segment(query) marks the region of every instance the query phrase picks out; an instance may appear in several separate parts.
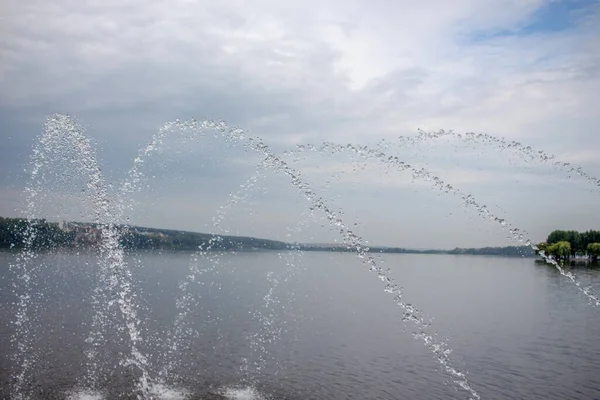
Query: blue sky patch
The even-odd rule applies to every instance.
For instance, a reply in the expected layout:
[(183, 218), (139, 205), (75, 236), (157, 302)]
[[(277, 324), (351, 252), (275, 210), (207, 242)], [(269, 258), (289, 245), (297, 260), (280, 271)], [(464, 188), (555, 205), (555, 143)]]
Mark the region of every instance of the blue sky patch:
[(539, 33), (560, 31), (572, 28), (576, 26), (579, 19), (586, 14), (587, 11), (599, 2), (595, 0), (556, 0), (549, 3), (537, 11), (533, 16), (530, 22), (517, 31), (521, 34)]
[(580, 19), (590, 12), (593, 7), (600, 5), (600, 0), (554, 0), (544, 5), (535, 12), (526, 20), (517, 26), (502, 30), (483, 32), (478, 32), (467, 36), (467, 42), (476, 42), (493, 38), (511, 36), (519, 36), (535, 34), (553, 33), (571, 29), (577, 26)]

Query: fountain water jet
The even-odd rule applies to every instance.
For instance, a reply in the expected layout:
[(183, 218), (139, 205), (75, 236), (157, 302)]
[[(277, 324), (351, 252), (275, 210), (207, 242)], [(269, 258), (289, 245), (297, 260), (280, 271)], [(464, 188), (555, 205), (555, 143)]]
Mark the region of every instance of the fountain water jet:
[(15, 325), (16, 329), (13, 340), (17, 345), (17, 351), (16, 358), (21, 370), (15, 375), (13, 392), (17, 399), (24, 398), (24, 388), (29, 378), (30, 368), (35, 361), (32, 354), (28, 354), (32, 346), (31, 301), (32, 296), (30, 282), (36, 278), (40, 266), (32, 262), (38, 257), (33, 247), (37, 234), (36, 212), (42, 193), (42, 187), (46, 180), (45, 171), (49, 169), (49, 163), (59, 156), (66, 156), (63, 151), (75, 150), (76, 154), (72, 154), (71, 161), (76, 167), (75, 169), (88, 177), (86, 190), (89, 196), (93, 201), (95, 213), (95, 222), (105, 221), (110, 214), (106, 188), (89, 141), (78, 124), (70, 118), (62, 115), (55, 115), (47, 120), (43, 132), (34, 146), (30, 161), (30, 178), (25, 190), (26, 196), (24, 216), (31, 221), (24, 233), (25, 241), (23, 251), (18, 254), (15, 264), (10, 266), (18, 276), (21, 284)]
[(118, 292), (114, 301), (119, 307), (130, 341), (130, 356), (124, 361), (124, 365), (135, 365), (142, 373), (136, 384), (138, 398), (149, 391), (150, 381), (146, 368), (147, 360), (138, 348), (143, 339), (138, 328), (139, 320), (136, 315), (136, 306), (133, 301), (131, 291), (131, 273), (123, 259), (123, 250), (119, 243), (120, 234), (114, 224), (115, 210), (111, 209), (111, 204), (105, 183), (90, 142), (84, 133), (84, 129), (71, 117), (59, 113), (49, 118), (39, 139), (32, 153), (30, 179), (26, 189), (27, 195), (25, 217), (31, 221), (25, 234), (25, 250), (20, 253), (11, 269), (16, 270), (21, 284), (16, 320), (16, 330), (13, 341), (17, 343), (17, 357), (20, 370), (15, 376), (13, 392), (18, 400), (27, 398), (25, 387), (35, 359), (29, 352), (32, 345), (30, 316), (31, 290), (30, 281), (36, 277), (40, 265), (35, 266), (32, 262), (37, 255), (32, 246), (36, 236), (36, 223), (34, 219), (44, 180), (44, 172), (55, 157), (68, 158), (68, 154), (72, 151), (70, 161), (80, 173), (87, 177), (86, 191), (92, 202), (95, 213), (94, 222), (99, 227), (101, 232), (99, 281), (100, 285), (93, 295), (93, 302), (97, 310), (92, 322), (92, 331), (87, 339), (92, 349), (87, 353), (89, 360), (87, 386), (94, 386), (98, 368), (96, 361), (98, 342), (103, 340), (102, 332), (106, 327), (105, 323), (107, 319), (103, 307), (106, 294), (112, 292)]

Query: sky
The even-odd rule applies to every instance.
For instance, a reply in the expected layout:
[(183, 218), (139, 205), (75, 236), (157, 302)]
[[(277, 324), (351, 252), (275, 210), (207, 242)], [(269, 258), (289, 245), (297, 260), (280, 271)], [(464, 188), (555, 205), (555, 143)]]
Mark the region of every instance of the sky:
[[(0, 216), (22, 216), (32, 148), (39, 145), (47, 117), (59, 112), (76, 118), (92, 142), (98, 163), (115, 199), (122, 198), (117, 189), (127, 177), (134, 159), (164, 124), (175, 119), (220, 120), (262, 140), (291, 165), (340, 218), (369, 244), (420, 248), (474, 247), (517, 244), (498, 223), (488, 221), (472, 207), (461, 204), (460, 194), (467, 195), (534, 241), (541, 241), (553, 229), (600, 229), (599, 187), (590, 181), (490, 140), (468, 142), (450, 135), (415, 140), (423, 132), (483, 133), (557, 156), (556, 160), (578, 164), (590, 177), (600, 177), (600, 13), (600, 2), (579, 0), (327, 1), (207, 1), (175, 0), (31, 1), (4, 0), (0, 8)], [(232, 144), (208, 135), (196, 138), (173, 133), (144, 164), (145, 181), (128, 212), (129, 221), (140, 225), (199, 231), (215, 231), (299, 241), (332, 242), (342, 238), (286, 178), (272, 166), (256, 170), (263, 158), (242, 143)], [(59, 158), (49, 161), (44, 200), (37, 205), (36, 214), (54, 220), (92, 218), (94, 205), (85, 201), (84, 175)], [(299, 145), (320, 145), (325, 142), (363, 146), (421, 169), (460, 190), (459, 196), (439, 192), (430, 181), (374, 159), (343, 153), (307, 151), (288, 153)], [(258, 173), (256, 183), (232, 197)]]

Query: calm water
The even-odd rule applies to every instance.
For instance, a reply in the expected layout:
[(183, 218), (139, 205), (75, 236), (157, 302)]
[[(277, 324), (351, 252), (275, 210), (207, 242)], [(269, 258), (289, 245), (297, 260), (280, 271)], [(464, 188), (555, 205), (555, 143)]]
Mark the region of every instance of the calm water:
[[(259, 392), (279, 399), (467, 399), (466, 393), (456, 390), (423, 344), (413, 338), (411, 325), (404, 326), (391, 298), (383, 292), (381, 283), (352, 254), (306, 253), (301, 256), (273, 253), (223, 254), (219, 268), (202, 274), (202, 281), (191, 284), (199, 304), (188, 311), (187, 326), (199, 334), (183, 341), (171, 383), (200, 399), (225, 387), (253, 386)], [(489, 257), (433, 255), (384, 255), (381, 259), (405, 289), (405, 297), (433, 319), (433, 328), (452, 349), (453, 366), (468, 373), (468, 380), (483, 399), (600, 399), (600, 309), (591, 307), (573, 285), (549, 267), (535, 263), (533, 259), (508, 259)], [(33, 376), (32, 398), (65, 398), (85, 372), (85, 342), (93, 313), (90, 294), (96, 284), (94, 255), (63, 253), (43, 255), (44, 266), (35, 291), (35, 352), (40, 357)], [(154, 377), (166, 362), (165, 355), (175, 315), (179, 281), (188, 273), (189, 253), (145, 253), (127, 256), (132, 269), (145, 344), (143, 350), (150, 358), (150, 373)], [(9, 398), (12, 347), (11, 342), (14, 294), (8, 265), (15, 255), (0, 252), (0, 397)], [(102, 349), (107, 369), (97, 378), (110, 398), (127, 398), (135, 373), (117, 364), (127, 347), (126, 334), (118, 328), (109, 328), (109, 344)], [(600, 270), (576, 269), (582, 284), (600, 288)], [(207, 261), (199, 260), (200, 267), (210, 266)]]

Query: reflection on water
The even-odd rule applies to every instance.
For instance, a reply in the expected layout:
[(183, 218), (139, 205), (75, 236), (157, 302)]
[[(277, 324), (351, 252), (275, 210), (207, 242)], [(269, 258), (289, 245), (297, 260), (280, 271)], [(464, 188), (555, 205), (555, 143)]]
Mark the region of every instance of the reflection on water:
[[(393, 304), (386, 300), (378, 285), (350, 254), (307, 253), (298, 261), (301, 272), (273, 287), (272, 280), (285, 266), (276, 252), (225, 254), (218, 270), (209, 272), (191, 288), (199, 305), (189, 311), (186, 335), (179, 350), (180, 361), (169, 382), (151, 387), (153, 396), (164, 399), (189, 398), (385, 399), (414, 398), (440, 399), (465, 398), (447, 384), (431, 354), (404, 329)], [(440, 339), (449, 338), (457, 367), (470, 371), (469, 378), (483, 398), (558, 399), (600, 399), (600, 323), (595, 309), (582, 302), (576, 289), (551, 268), (528, 259), (435, 255), (384, 255), (385, 263), (403, 286), (406, 295), (434, 316)], [(129, 399), (137, 373), (131, 366), (118, 364), (122, 353), (128, 351), (127, 334), (116, 321), (108, 330), (107, 345), (102, 351), (103, 371), (97, 379), (102, 390), (96, 393), (77, 388), (85, 363), (92, 308), (89, 292), (96, 286), (94, 255), (67, 253), (41, 255), (40, 261), (45, 264), (40, 281), (34, 284), (32, 303), (39, 318), (34, 322), (33, 347), (39, 362), (33, 369), (34, 398)], [(188, 271), (189, 253), (160, 253), (126, 255), (133, 269), (134, 293), (138, 294), (144, 353), (149, 355), (149, 372), (155, 377), (163, 366), (168, 334), (176, 314), (178, 284)], [(8, 398), (11, 365), (10, 352), (15, 299), (8, 264), (14, 254), (0, 253), (0, 398)], [(263, 331), (265, 314), (272, 325), (265, 333), (278, 333), (259, 350), (251, 343), (252, 334)], [(600, 286), (600, 271), (581, 269), (577, 271), (583, 285)], [(265, 359), (264, 368), (249, 375), (241, 367), (256, 362), (258, 357)], [(270, 293), (274, 301), (265, 305), (265, 296)]]

